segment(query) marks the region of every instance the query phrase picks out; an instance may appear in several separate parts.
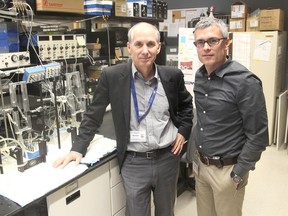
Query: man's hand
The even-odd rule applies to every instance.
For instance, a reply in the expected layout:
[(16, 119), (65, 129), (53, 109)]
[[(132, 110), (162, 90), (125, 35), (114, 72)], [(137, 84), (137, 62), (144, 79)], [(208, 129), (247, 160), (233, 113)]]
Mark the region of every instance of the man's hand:
[(186, 142), (185, 143), (185, 138), (179, 133), (178, 133), (175, 140), (173, 144), (172, 153), (176, 155), (179, 155), (181, 152), (183, 148), (183, 146)]
[(70, 162), (74, 160), (76, 163), (74, 164), (78, 165), (80, 162), (82, 158), (82, 154), (80, 153), (75, 151), (71, 151), (71, 152), (67, 154), (62, 157), (61, 157), (54, 161), (53, 166), (53, 167), (57, 168), (57, 167), (61, 166), (61, 168), (63, 168)]

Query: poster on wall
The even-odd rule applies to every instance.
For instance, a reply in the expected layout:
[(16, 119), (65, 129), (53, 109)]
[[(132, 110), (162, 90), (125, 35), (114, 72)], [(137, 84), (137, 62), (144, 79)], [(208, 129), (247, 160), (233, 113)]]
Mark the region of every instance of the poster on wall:
[(202, 63), (199, 61), (196, 48), (194, 44), (192, 43), (196, 40), (194, 40), (194, 33), (193, 35), (194, 28), (179, 28), (179, 32), (178, 53), (178, 68), (181, 69), (184, 74), (184, 78), (186, 83), (186, 87), (193, 96), (193, 89), (195, 78), (195, 74), (197, 70), (201, 67)]

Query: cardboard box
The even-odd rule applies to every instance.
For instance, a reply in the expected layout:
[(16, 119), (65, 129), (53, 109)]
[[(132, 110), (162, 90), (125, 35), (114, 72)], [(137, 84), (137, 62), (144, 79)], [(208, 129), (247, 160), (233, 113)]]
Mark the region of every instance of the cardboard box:
[(126, 0), (114, 0), (115, 4), (114, 2), (115, 8), (115, 16), (117, 16), (126, 17), (127, 15), (127, 9)]
[(246, 30), (246, 19), (244, 18), (233, 18), (233, 19), (231, 18), (229, 22), (229, 31), (232, 32), (245, 32)]
[(256, 17), (248, 17), (246, 21), (246, 31), (249, 32), (260, 31), (260, 19), (259, 15), (258, 17), (254, 16)]
[(56, 12), (75, 13), (84, 14), (84, 1), (82, 0), (73, 0), (73, 3), (71, 3), (71, 0), (36, 0), (36, 10), (39, 11), (52, 12)]
[(246, 18), (248, 14), (250, 11), (250, 9), (248, 5), (242, 1), (238, 1), (234, 3), (231, 6), (231, 18)]
[(260, 13), (260, 30), (266, 31), (267, 30), (271, 31), (276, 30), (280, 30), (280, 31), (284, 30), (284, 11), (281, 9), (267, 9), (265, 10), (261, 10)]

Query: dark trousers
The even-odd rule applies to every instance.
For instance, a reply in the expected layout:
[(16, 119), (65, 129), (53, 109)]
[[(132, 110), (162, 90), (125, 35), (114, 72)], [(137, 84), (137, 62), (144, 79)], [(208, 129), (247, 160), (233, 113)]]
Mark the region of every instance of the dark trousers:
[(151, 193), (152, 191), (155, 208), (155, 216), (174, 216), (174, 207), (177, 194), (177, 185), (179, 170), (180, 157), (174, 155), (169, 151), (168, 151), (152, 159), (149, 159), (144, 157), (128, 154), (125, 160), (121, 171), (126, 194), (126, 216), (151, 216)]

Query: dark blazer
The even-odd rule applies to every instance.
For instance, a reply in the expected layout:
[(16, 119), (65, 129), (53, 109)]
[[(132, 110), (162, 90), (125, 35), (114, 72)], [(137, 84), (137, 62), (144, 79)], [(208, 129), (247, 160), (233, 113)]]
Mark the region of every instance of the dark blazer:
[[(117, 157), (121, 168), (124, 160), (126, 151), (130, 136), (130, 120), (131, 88), (130, 86), (132, 74), (132, 63), (130, 60), (128, 63), (118, 64), (114, 66), (105, 68), (103, 69), (93, 96), (93, 99), (84, 116), (80, 126), (78, 135), (73, 145), (71, 150), (86, 154), (87, 148), (94, 137), (97, 129), (101, 126), (107, 105), (111, 104), (112, 114), (115, 128), (117, 147)], [(192, 125), (193, 112), (192, 97), (188, 91), (186, 90), (183, 77), (184, 77), (183, 73), (178, 69), (170, 67), (157, 65), (158, 71), (161, 81), (169, 102), (169, 111), (173, 122), (178, 129), (178, 132), (188, 139), (191, 131)]]

